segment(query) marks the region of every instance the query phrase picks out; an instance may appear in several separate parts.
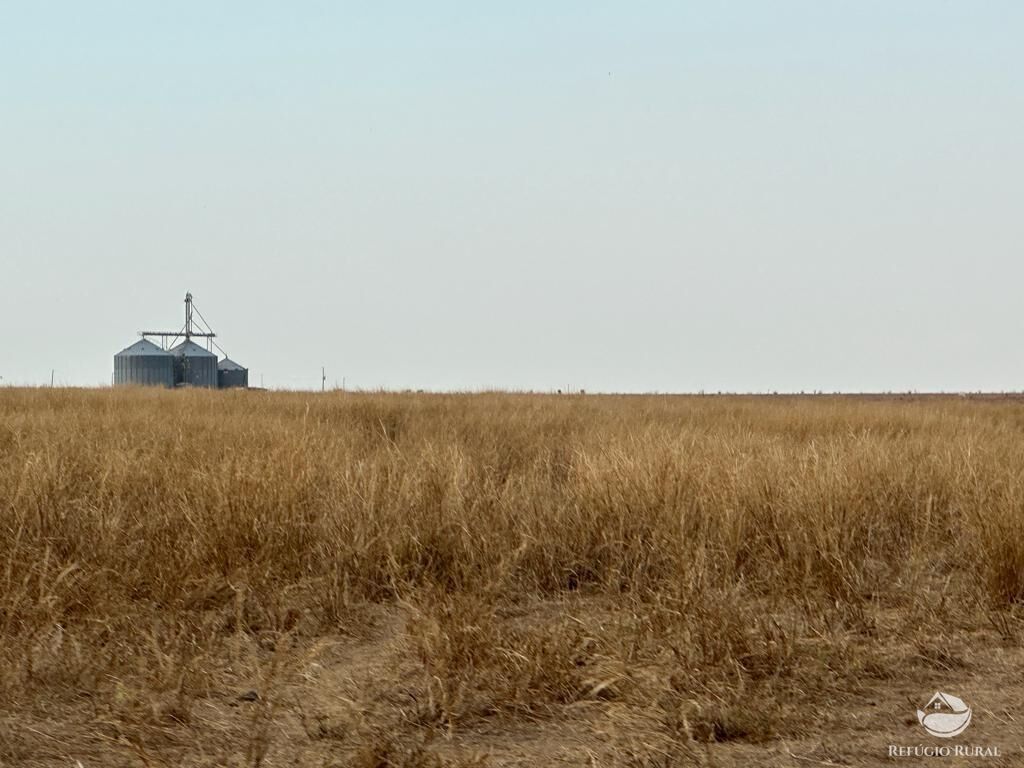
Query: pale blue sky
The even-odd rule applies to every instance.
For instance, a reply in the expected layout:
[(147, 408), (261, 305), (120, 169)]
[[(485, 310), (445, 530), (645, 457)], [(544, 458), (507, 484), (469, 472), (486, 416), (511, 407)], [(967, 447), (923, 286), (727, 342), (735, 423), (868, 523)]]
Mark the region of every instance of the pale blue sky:
[(181, 298), (190, 289), (229, 353), (269, 386), (319, 387), (319, 366), (348, 386), (440, 389), (488, 387), (646, 391), (1024, 389), (1024, 258), (1024, 4), (1017, 2), (772, 2), (262, 3), (250, 2), (0, 2), (0, 273), (1, 383), (59, 382), (88, 385), (109, 382), (113, 356), (143, 327), (181, 325)]

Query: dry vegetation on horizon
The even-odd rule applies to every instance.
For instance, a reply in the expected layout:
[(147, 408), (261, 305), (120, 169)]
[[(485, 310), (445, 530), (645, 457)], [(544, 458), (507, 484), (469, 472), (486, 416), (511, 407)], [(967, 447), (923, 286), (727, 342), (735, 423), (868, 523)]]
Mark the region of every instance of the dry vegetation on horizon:
[(882, 765), (885, 744), (923, 742), (912, 708), (941, 685), (976, 705), (973, 739), (1002, 745), (1009, 766), (1022, 759), (1021, 602), (1024, 597), (1024, 405), (1010, 400), (374, 394), (0, 389), (0, 766), (289, 766), (403, 768), (523, 765), (631, 766)]

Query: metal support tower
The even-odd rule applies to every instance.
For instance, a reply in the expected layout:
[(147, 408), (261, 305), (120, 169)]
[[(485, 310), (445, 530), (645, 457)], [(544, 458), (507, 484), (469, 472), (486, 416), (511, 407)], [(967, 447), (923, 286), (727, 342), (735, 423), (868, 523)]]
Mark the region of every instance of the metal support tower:
[[(167, 331), (140, 331), (139, 335), (144, 338), (152, 336), (161, 338), (161, 348), (166, 349), (173, 345), (179, 338), (184, 337), (185, 342), (194, 337), (208, 339), (208, 348), (215, 343), (211, 341), (217, 336), (206, 323), (202, 316), (193, 306), (192, 294), (188, 291), (185, 296), (185, 327), (177, 332)], [(194, 312), (199, 315), (202, 325), (197, 324), (194, 320)]]

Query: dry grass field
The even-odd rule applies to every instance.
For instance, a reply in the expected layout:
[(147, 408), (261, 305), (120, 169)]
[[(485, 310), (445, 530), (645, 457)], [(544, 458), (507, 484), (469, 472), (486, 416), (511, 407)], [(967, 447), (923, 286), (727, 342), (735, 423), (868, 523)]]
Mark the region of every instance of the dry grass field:
[(936, 689), (962, 697), (974, 708), (973, 723), (955, 743), (998, 746), (1003, 757), (949, 764), (1021, 765), (1024, 753), (1024, 402), (1008, 398), (671, 397), (120, 391), (0, 389), (0, 766), (296, 766), (374, 768), (456, 768), (468, 766), (849, 766), (936, 763), (888, 757), (888, 745), (935, 745), (914, 715)]

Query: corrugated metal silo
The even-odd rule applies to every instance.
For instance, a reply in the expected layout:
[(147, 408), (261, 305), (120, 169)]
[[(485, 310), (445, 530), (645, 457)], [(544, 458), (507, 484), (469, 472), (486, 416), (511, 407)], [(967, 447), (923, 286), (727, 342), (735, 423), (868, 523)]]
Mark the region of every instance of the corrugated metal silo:
[(220, 388), (247, 388), (248, 384), (248, 370), (228, 358), (226, 358), (218, 363), (218, 384)]
[(169, 350), (174, 360), (174, 381), (176, 385), (183, 385), (210, 388), (218, 388), (218, 360), (216, 354), (205, 349), (189, 339)]
[(143, 339), (126, 348), (114, 356), (114, 385), (134, 385), (174, 387), (174, 360), (173, 356), (148, 340)]

